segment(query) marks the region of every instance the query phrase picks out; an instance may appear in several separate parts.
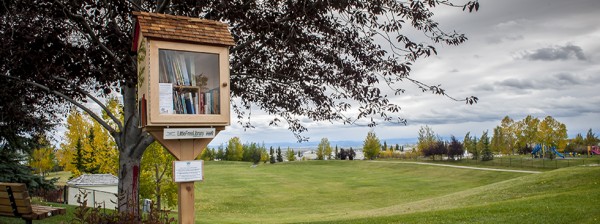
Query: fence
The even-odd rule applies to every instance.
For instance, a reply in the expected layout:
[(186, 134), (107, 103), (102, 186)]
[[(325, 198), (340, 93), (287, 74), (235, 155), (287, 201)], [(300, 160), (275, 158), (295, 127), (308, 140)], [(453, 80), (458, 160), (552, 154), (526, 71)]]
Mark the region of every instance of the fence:
[(67, 197), (68, 197), (67, 203), (71, 205), (79, 205), (85, 201), (87, 201), (87, 206), (91, 207), (91, 206), (111, 209), (115, 209), (117, 206), (117, 194), (109, 191), (89, 188), (81, 187), (75, 187), (71, 186), (68, 189)]
[(409, 160), (413, 161), (442, 163), (455, 165), (486, 166), (500, 167), (523, 168), (555, 169), (573, 166), (590, 165), (600, 165), (600, 157), (571, 157), (550, 159), (548, 158), (533, 158), (529, 156), (496, 156), (493, 160), (487, 161), (476, 160), (464, 157), (459, 159), (454, 160), (444, 157), (436, 156), (435, 158), (418, 156), (396, 156), (387, 158), (392, 159)]
[(43, 201), (57, 203), (65, 203), (66, 199), (66, 192), (67, 186), (56, 186), (57, 188), (53, 190), (48, 190), (42, 189), (34, 190), (32, 193), (32, 197), (38, 197), (43, 199)]
[(600, 158), (570, 158), (568, 157), (564, 159), (560, 158), (550, 159), (546, 158), (542, 158), (510, 157), (496, 157), (492, 160), (488, 161), (474, 160), (469, 158), (467, 159), (463, 159), (465, 163), (470, 164), (486, 166), (514, 167), (525, 168), (555, 169), (573, 166), (590, 165), (595, 164), (600, 166)]

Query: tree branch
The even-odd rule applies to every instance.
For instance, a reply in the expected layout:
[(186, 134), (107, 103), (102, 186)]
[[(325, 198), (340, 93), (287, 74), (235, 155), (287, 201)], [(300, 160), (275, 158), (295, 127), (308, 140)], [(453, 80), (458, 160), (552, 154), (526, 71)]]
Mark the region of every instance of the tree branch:
[[(144, 132), (145, 136), (141, 137), (139, 141), (135, 143), (134, 149), (129, 152), (130, 157), (131, 156), (133, 156), (136, 158), (141, 158), (147, 146), (149, 145), (155, 140), (154, 137)], [(143, 150), (136, 150), (141, 147), (143, 147)]]
[(91, 99), (101, 107), (113, 121), (117, 126), (119, 130), (121, 130), (123, 129), (122, 124), (119, 119), (115, 117), (113, 113), (102, 103), (95, 97), (90, 94), (90, 93), (79, 88), (77, 89)]
[(142, 8), (136, 1), (132, 0), (126, 0), (133, 5), (134, 9), (138, 11), (142, 11), (143, 10)]
[(237, 50), (244, 48), (253, 43), (257, 41), (262, 35), (258, 35), (253, 38), (241, 44), (237, 45), (234, 47), (230, 49), (230, 54), (234, 54)]
[(103, 51), (117, 63), (121, 62), (121, 60), (107, 47), (100, 40), (85, 18), (81, 15), (77, 15), (72, 13), (68, 10), (66, 6), (57, 0), (54, 0), (54, 2), (62, 7), (64, 12), (66, 16), (75, 21), (79, 21), (79, 22), (84, 28), (86, 32), (92, 41), (98, 45)]
[(68, 101), (81, 109), (86, 112), (95, 120), (105, 128), (113, 137), (117, 135), (117, 131), (115, 130), (109, 125), (104, 120), (91, 110), (78, 102), (72, 98), (64, 94), (57, 91), (51, 89), (41, 84), (29, 81), (26, 81), (19, 78), (10, 76), (8, 75), (2, 74), (1, 76), (6, 78), (11, 79), (31, 85), (44, 90), (50, 93), (60, 97)]
[[(123, 128), (121, 121), (117, 118), (114, 115), (108, 108), (95, 97), (88, 92), (78, 87), (75, 87), (78, 91), (82, 93), (91, 99), (97, 104), (101, 107), (102, 110), (106, 112), (109, 117), (114, 121), (117, 126), (119, 130), (118, 131), (122, 130)], [(66, 79), (57, 77), (52, 78), (61, 81), (67, 81)]]
[(156, 12), (159, 13), (164, 13), (167, 8), (167, 4), (168, 5), (170, 4), (170, 0), (163, 0), (161, 4), (158, 7)]

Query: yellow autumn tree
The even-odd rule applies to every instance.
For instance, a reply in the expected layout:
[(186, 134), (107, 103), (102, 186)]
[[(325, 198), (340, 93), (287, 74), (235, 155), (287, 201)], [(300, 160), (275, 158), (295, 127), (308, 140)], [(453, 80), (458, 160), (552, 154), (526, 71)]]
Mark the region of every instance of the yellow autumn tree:
[(49, 141), (44, 137), (40, 139), (40, 143), (41, 147), (34, 150), (30, 156), (29, 160), (29, 164), (35, 171), (35, 172), (40, 174), (44, 176), (49, 172), (50, 172), (55, 165), (56, 164), (54, 152), (54, 147), (50, 145)]
[(172, 171), (172, 165), (175, 158), (161, 145), (157, 142), (153, 142), (146, 150), (142, 156), (140, 177), (140, 196), (143, 198), (151, 198), (155, 200), (155, 204), (158, 208), (169, 207), (171, 208), (177, 206), (177, 185), (173, 182)]
[(89, 123), (82, 114), (78, 110), (72, 109), (67, 118), (66, 126), (67, 130), (64, 135), (64, 140), (61, 144), (59, 149), (56, 154), (59, 164), (66, 171), (70, 171), (73, 176), (79, 176), (81, 172), (77, 167), (77, 163), (75, 158), (77, 154), (78, 150), (82, 150), (82, 144), (81, 146), (82, 139), (84, 139), (88, 132), (90, 127)]
[[(84, 173), (108, 173), (116, 175), (118, 170), (118, 150), (114, 140), (110, 134), (97, 122), (84, 113), (82, 113), (75, 109), (73, 109), (67, 118), (67, 130), (65, 133), (65, 139), (57, 153), (59, 164), (65, 170), (71, 172), (73, 176), (78, 176)], [(122, 107), (116, 98), (107, 99), (107, 107), (115, 114), (120, 115), (122, 120)], [(103, 116), (107, 116), (104, 112)]]

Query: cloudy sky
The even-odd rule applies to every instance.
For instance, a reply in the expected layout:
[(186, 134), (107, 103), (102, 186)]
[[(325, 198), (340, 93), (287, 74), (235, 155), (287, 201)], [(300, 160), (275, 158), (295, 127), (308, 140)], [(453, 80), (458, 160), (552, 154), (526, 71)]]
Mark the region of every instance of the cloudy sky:
[[(470, 131), (479, 135), (485, 130), (492, 130), (506, 114), (517, 121), (530, 114), (540, 118), (550, 116), (567, 125), (569, 136), (584, 133), (590, 128), (600, 134), (600, 0), (530, 0), (526, 1), (512, 0), (480, 0), (481, 6), (479, 12), (469, 14), (453, 8), (436, 10), (436, 18), (442, 27), (467, 34), (469, 41), (459, 46), (437, 46), (438, 55), (418, 61), (413, 68), (412, 77), (429, 84), (441, 84), (450, 95), (461, 98), (473, 95), (481, 99), (477, 105), (469, 105), (419, 91), (409, 86), (406, 94), (390, 99), (403, 108), (400, 116), (408, 120), (408, 125), (379, 125), (373, 129), (380, 139), (416, 138), (420, 126), (429, 125), (440, 136), (456, 135), (460, 138)], [(232, 124), (212, 142), (218, 144), (236, 135), (244, 142), (296, 142), (294, 136), (284, 127), (269, 127), (266, 122), (272, 118), (253, 110), (252, 122), (257, 127), (245, 131), (232, 120)], [(313, 142), (325, 137), (332, 141), (362, 141), (371, 128), (358, 126), (344, 126), (339, 123), (304, 121), (309, 130), (305, 135)]]

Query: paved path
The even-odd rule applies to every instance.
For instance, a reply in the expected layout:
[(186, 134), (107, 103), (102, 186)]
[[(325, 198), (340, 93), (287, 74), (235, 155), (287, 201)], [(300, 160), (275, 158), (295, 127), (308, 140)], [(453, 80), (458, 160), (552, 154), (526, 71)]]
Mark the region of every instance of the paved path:
[(399, 162), (391, 161), (371, 161), (369, 162), (386, 163), (394, 163), (415, 164), (423, 165), (438, 166), (451, 167), (455, 168), (468, 169), (482, 170), (491, 171), (509, 172), (524, 173), (530, 173), (532, 174), (541, 173), (543, 172), (537, 171), (517, 170), (504, 169), (488, 168), (477, 167), (465, 166), (450, 165), (444, 164), (429, 163), (421, 162), (403, 162), (397, 161)]

